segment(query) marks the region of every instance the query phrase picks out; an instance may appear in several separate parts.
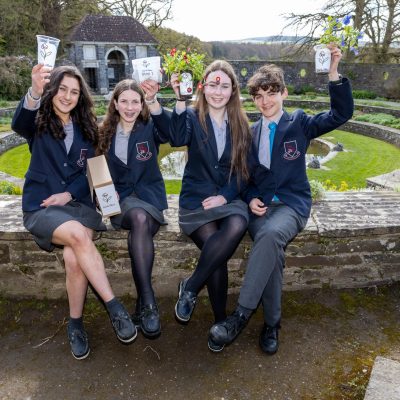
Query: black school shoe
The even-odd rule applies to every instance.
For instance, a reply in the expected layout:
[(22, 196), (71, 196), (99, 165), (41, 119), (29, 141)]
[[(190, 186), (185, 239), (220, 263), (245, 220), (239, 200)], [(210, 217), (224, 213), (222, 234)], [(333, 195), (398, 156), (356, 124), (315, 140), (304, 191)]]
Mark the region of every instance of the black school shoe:
[(140, 329), (145, 337), (152, 339), (157, 338), (161, 333), (161, 327), (158, 307), (157, 304), (148, 304), (140, 307), (140, 311), (136, 311), (134, 315), (133, 313), (132, 319), (136, 327)]
[(248, 319), (244, 314), (237, 310), (235, 310), (234, 313), (229, 316), (223, 321), (212, 326), (209, 333), (209, 336), (213, 342), (219, 345), (226, 345), (232, 343), (248, 323)]
[(194, 309), (196, 302), (197, 298), (197, 294), (193, 292), (184, 290), (188, 281), (188, 277), (180, 282), (178, 289), (178, 300), (175, 307), (175, 316), (179, 322), (187, 323), (190, 319)]
[(224, 349), (225, 345), (221, 345), (214, 342), (212, 338), (209, 335), (208, 340), (208, 347), (210, 351), (216, 353), (220, 352)]
[(127, 344), (133, 342), (137, 336), (137, 330), (135, 325), (132, 321), (131, 317), (122, 304), (120, 304), (118, 311), (111, 314), (109, 314), (110, 319), (116, 335), (119, 340), (123, 343)]
[(271, 355), (275, 354), (278, 350), (279, 346), (278, 333), (280, 326), (279, 324), (274, 327), (271, 327), (264, 323), (264, 325), (259, 337), (259, 344), (261, 348), (266, 354)]
[(89, 355), (90, 351), (87, 334), (83, 328), (81, 329), (71, 328), (69, 324), (67, 326), (67, 333), (69, 341), (71, 348), (71, 352), (74, 358), (78, 360), (83, 360)]

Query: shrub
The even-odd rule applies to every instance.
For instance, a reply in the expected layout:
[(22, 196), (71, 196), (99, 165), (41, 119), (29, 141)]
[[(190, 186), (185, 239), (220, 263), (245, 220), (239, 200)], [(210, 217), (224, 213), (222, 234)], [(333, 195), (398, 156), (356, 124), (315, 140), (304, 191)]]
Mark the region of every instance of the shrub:
[(0, 97), (4, 100), (18, 100), (24, 95), (31, 82), (31, 71), (32, 67), (31, 60), (26, 57), (19, 57), (10, 56), (6, 57), (0, 58)]
[(379, 113), (375, 114), (367, 114), (357, 115), (353, 118), (357, 121), (359, 121), (366, 122), (381, 125), (391, 127), (396, 129), (400, 129), (400, 118), (396, 118), (396, 117), (389, 114)]
[(22, 193), (22, 189), (19, 187), (7, 181), (0, 181), (0, 194), (5, 195), (21, 195)]
[(367, 90), (353, 90), (352, 93), (353, 93), (353, 97), (357, 99), (375, 99), (377, 98), (377, 94), (371, 91)]
[(323, 199), (325, 196), (325, 189), (322, 183), (317, 180), (310, 180), (310, 184), (312, 200), (315, 201), (317, 201)]
[(289, 95), (293, 95), (294, 93), (294, 85), (289, 84), (287, 85), (286, 86), (287, 90)]

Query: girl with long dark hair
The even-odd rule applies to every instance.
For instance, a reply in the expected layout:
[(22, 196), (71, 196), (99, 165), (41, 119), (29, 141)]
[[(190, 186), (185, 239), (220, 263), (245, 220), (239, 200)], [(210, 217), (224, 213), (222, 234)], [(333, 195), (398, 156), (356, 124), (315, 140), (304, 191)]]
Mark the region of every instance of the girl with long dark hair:
[(91, 199), (86, 174), (86, 160), (94, 155), (98, 132), (93, 107), (93, 103), (87, 86), (81, 74), (75, 67), (65, 66), (52, 70), (40, 64), (32, 68), (32, 85), (18, 106), (12, 122), (12, 129), (27, 140), (31, 154), (31, 160), (25, 179), (22, 202), (24, 227), (33, 235), (38, 245), (46, 251), (52, 251), (55, 246), (62, 247), (66, 273), (66, 287), (68, 296), (70, 316), (67, 328), (67, 332), (73, 356), (77, 359), (85, 359), (90, 351), (87, 335), (83, 323), (82, 315), (89, 282), (104, 302), (116, 334), (119, 340), (125, 343), (133, 342), (137, 334), (136, 329), (123, 305), (115, 298), (105, 272), (103, 261), (92, 240), (93, 230), (105, 230), (101, 215), (97, 213)]

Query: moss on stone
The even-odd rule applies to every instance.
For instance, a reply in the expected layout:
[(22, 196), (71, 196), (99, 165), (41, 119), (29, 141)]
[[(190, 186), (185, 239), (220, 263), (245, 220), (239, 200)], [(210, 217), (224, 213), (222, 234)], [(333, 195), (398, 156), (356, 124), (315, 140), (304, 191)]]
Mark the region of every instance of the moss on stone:
[(118, 258), (117, 253), (118, 252), (114, 250), (110, 250), (107, 245), (108, 244), (102, 243), (99, 243), (95, 245), (101, 256), (109, 260), (114, 261)]

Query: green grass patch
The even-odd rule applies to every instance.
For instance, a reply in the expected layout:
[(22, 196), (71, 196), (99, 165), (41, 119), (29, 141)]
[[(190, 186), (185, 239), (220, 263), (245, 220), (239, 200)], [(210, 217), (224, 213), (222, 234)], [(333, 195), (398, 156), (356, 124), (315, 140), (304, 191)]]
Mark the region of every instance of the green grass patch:
[(182, 183), (181, 180), (166, 180), (168, 179), (164, 180), (167, 194), (179, 194), (181, 190)]
[[(321, 182), (331, 181), (330, 186), (334, 185), (338, 187), (342, 186), (342, 181), (346, 182), (349, 188), (366, 188), (366, 178), (390, 172), (400, 168), (400, 150), (393, 145), (384, 142), (376, 139), (360, 135), (336, 130), (323, 136), (327, 140), (333, 143), (339, 142), (343, 144), (346, 151), (338, 153), (336, 157), (323, 165), (331, 169), (329, 171), (308, 169), (307, 173), (310, 180), (317, 180)], [(30, 153), (26, 144), (10, 150), (0, 156), (0, 170), (15, 177), (23, 178), (28, 167), (30, 159)], [(167, 194), (179, 194), (181, 187), (181, 180), (165, 180)], [(173, 148), (168, 144), (160, 145), (159, 159), (173, 151), (183, 150), (185, 148)]]
[(4, 172), (8, 174), (19, 178), (23, 178), (28, 168), (31, 156), (27, 144), (23, 144), (12, 149), (6, 152), (0, 156), (0, 171)]
[(323, 165), (331, 169), (329, 171), (323, 170), (307, 169), (308, 178), (324, 182), (328, 180), (333, 184), (340, 188), (342, 180), (346, 182), (349, 188), (366, 188), (366, 178), (390, 172), (400, 168), (400, 150), (393, 145), (384, 142), (376, 139), (352, 133), (336, 130), (321, 137), (333, 143), (339, 142), (344, 145), (345, 152), (340, 152), (331, 160)]

